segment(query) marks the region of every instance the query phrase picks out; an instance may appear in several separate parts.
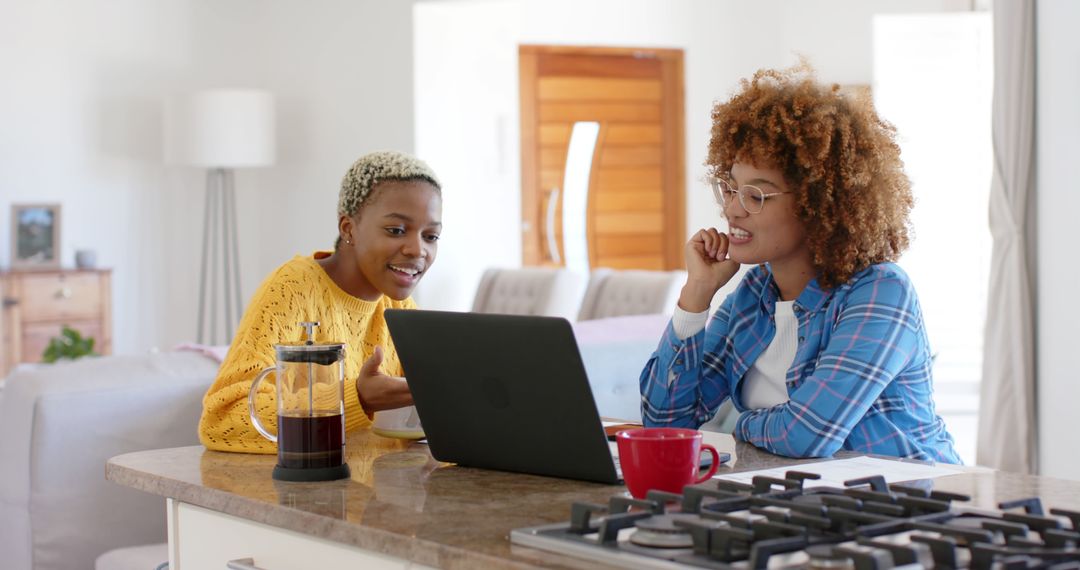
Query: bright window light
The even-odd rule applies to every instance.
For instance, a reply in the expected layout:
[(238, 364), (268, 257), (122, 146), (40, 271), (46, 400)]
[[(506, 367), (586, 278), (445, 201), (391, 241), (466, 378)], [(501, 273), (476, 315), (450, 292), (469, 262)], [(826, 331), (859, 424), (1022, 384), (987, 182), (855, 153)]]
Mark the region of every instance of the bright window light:
[(906, 172), (912, 180), (916, 203), (912, 217), (914, 242), (899, 264), (910, 274), (919, 294), (934, 355), (935, 405), (957, 441), (957, 450), (966, 464), (974, 464), (989, 264), (992, 244), (988, 226), (988, 201), (992, 170), (991, 111), (993, 71), (991, 14), (987, 13), (954, 13), (933, 15), (881, 15), (874, 19), (874, 100), (880, 115), (897, 127)]

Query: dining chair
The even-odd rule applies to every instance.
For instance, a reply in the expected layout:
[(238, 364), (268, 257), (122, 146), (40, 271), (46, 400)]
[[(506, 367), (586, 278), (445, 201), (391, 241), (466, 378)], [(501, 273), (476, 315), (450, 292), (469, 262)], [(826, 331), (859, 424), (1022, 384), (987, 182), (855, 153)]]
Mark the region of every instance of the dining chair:
[(478, 286), (472, 308), (472, 312), (548, 316), (557, 316), (573, 320), (578, 312), (588, 279), (584, 273), (553, 267), (527, 267), (523, 268), (491, 268), (485, 271)]
[(639, 314), (671, 313), (677, 301), (681, 287), (686, 279), (686, 271), (618, 270), (602, 268), (593, 271), (577, 318), (579, 321)]

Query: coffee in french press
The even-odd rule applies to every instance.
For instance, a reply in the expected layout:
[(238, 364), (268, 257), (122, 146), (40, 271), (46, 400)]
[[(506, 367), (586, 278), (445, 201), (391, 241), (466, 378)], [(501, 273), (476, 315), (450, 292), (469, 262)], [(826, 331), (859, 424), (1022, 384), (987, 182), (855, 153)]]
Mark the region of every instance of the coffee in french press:
[[(350, 470), (344, 459), (344, 363), (345, 345), (341, 343), (314, 343), (314, 329), (319, 322), (301, 322), (309, 338), (305, 342), (275, 344), (276, 366), (261, 371), (252, 384), (249, 396), (249, 409), (253, 425), (260, 434), (278, 444), (278, 462), (273, 471), (273, 478), (285, 481), (327, 481), (350, 477)], [(276, 437), (268, 431), (257, 416), (255, 404), (260, 382), (269, 372), (275, 372), (278, 429)]]

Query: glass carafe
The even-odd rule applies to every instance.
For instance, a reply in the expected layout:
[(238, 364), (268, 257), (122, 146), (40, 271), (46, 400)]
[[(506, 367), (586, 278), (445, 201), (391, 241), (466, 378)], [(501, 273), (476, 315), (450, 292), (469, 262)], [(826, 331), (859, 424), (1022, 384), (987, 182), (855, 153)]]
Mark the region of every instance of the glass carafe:
[[(344, 365), (345, 345), (341, 343), (314, 343), (314, 332), (317, 322), (302, 322), (308, 333), (308, 341), (274, 345), (276, 356), (276, 366), (262, 370), (252, 384), (249, 396), (249, 409), (253, 425), (261, 435), (278, 444), (278, 462), (273, 471), (273, 478), (286, 481), (323, 481), (349, 478), (350, 470), (344, 460)], [(259, 384), (271, 372), (276, 372), (277, 436), (271, 434), (258, 418), (255, 405)]]

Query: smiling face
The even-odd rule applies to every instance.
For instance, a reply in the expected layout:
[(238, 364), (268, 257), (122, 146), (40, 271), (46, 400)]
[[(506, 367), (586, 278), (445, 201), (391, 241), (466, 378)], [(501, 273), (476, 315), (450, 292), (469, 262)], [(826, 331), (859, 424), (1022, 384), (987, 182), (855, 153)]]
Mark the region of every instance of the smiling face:
[(442, 226), (441, 221), (442, 203), (439, 191), (428, 182), (411, 180), (390, 180), (376, 184), (354, 217), (342, 216), (338, 223), (343, 242), (340, 246), (345, 257), (354, 261), (358, 272), (348, 272), (357, 276), (354, 291), (356, 296), (366, 300), (375, 300), (384, 295), (396, 300), (406, 299), (435, 260)]
[[(765, 194), (784, 193), (777, 195), (765, 197), (759, 213), (751, 214), (745, 209), (737, 198), (730, 199), (723, 206), (723, 211), (729, 225), (729, 257), (742, 264), (753, 264), (770, 263), (775, 271), (787, 266), (805, 267), (811, 265), (811, 255), (805, 240), (806, 236), (805, 226), (795, 213), (796, 195), (790, 191), (780, 170), (759, 168), (743, 163), (734, 163), (729, 181), (736, 188), (746, 185), (755, 186)], [(749, 205), (752, 199), (748, 195), (745, 199)]]

